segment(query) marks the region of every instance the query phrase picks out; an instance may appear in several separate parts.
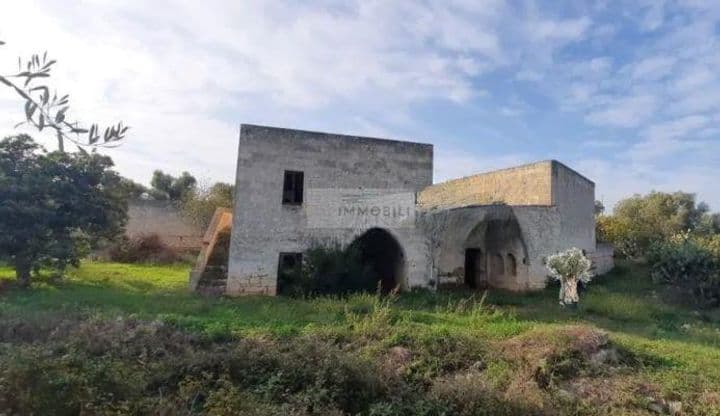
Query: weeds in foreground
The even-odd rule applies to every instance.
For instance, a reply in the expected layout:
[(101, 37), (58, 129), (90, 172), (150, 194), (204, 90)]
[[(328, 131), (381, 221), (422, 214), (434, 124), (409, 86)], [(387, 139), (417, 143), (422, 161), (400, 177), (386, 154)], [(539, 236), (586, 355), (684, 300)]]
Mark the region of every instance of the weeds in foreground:
[[(0, 395), (6, 393), (0, 407), (23, 409), (14, 413), (59, 414), (115, 412), (121, 414), (162, 412), (189, 414), (427, 414), (650, 414), (652, 408), (666, 411), (680, 401), (684, 415), (720, 413), (720, 336), (717, 316), (710, 311), (697, 312), (665, 301), (640, 266), (630, 265), (589, 285), (577, 312), (568, 314), (556, 305), (556, 289), (530, 294), (420, 291), (386, 296), (372, 294), (304, 299), (271, 298), (205, 299), (186, 293), (186, 267), (88, 263), (58, 285), (41, 282), (31, 292), (8, 291), (0, 296)], [(363, 397), (349, 395), (344, 389), (359, 390)], [(348, 404), (348, 400), (366, 403), (360, 407)], [(0, 278), (12, 272), (0, 267)], [(55, 389), (61, 389), (60, 406)]]

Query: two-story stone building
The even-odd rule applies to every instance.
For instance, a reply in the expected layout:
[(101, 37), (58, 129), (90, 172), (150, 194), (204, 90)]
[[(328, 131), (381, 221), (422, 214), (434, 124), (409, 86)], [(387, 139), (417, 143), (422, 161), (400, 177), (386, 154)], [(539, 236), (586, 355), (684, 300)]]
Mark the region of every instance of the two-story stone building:
[[(317, 244), (348, 245), (360, 239), (371, 251), (384, 287), (431, 287), (448, 283), (465, 284), (471, 287), (491, 286), (517, 290), (544, 288), (547, 274), (542, 260), (549, 254), (572, 247), (580, 248), (596, 257), (593, 182), (557, 161), (545, 161), (433, 184), (433, 146), (428, 144), (312, 132), (242, 124), (240, 134), (234, 212), (226, 294), (276, 294), (279, 268), (300, 262), (304, 251)], [(609, 266), (603, 261), (596, 272), (601, 273)]]

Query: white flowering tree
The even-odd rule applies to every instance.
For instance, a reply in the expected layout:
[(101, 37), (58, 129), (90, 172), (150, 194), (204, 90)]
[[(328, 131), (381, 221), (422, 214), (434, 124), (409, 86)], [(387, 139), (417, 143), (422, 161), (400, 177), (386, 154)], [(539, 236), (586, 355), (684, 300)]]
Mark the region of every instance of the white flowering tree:
[(590, 270), (592, 265), (591, 260), (586, 257), (580, 249), (576, 248), (571, 249), (549, 256), (546, 261), (546, 266), (552, 277), (560, 281), (560, 292), (559, 294), (560, 304), (564, 306), (576, 306), (579, 301), (578, 284), (581, 281), (586, 283), (590, 281), (592, 277)]

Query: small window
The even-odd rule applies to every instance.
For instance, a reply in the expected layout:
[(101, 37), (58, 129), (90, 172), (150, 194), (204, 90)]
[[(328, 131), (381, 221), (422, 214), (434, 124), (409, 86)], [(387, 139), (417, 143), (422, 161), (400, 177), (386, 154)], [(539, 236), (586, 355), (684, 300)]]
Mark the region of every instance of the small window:
[(304, 174), (300, 171), (285, 171), (284, 176), (282, 203), (290, 205), (301, 205), (303, 202), (303, 190)]

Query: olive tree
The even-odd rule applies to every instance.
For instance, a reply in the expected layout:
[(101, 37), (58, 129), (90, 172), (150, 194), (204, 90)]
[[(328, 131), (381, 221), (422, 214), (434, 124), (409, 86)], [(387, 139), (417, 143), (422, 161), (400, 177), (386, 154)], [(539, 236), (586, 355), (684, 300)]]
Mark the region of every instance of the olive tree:
[[(115, 125), (103, 128), (94, 123), (86, 127), (77, 121), (71, 119), (69, 115), (69, 95), (63, 95), (51, 90), (50, 86), (40, 81), (49, 79), (56, 60), (48, 58), (47, 52), (41, 54), (33, 54), (28, 60), (18, 59), (18, 70), (8, 74), (0, 74), (0, 84), (12, 89), (24, 102), (24, 113), (25, 119), (16, 126), (28, 124), (36, 128), (41, 132), (47, 129), (54, 131), (58, 142), (58, 148), (61, 153), (65, 151), (64, 142), (68, 141), (77, 145), (81, 152), (83, 147), (112, 147), (117, 145), (124, 137), (129, 128), (120, 122)], [(0, 40), (0, 47), (6, 43)]]
[(109, 157), (100, 155), (95, 152), (47, 152), (27, 135), (20, 135), (0, 140), (0, 231), (0, 257), (14, 266), (20, 286), (29, 286), (32, 270), (37, 270), (42, 266), (51, 267), (62, 274), (67, 265), (77, 266), (81, 258), (86, 255), (92, 243), (102, 238), (112, 238), (121, 232), (126, 220), (127, 205), (120, 184), (120, 176), (112, 170), (113, 162)]
[(551, 255), (546, 260), (546, 266), (552, 277), (560, 281), (560, 288), (559, 299), (561, 305), (574, 307), (579, 303), (578, 282), (589, 282), (593, 276), (590, 272), (592, 264), (590, 260), (583, 254), (582, 250), (575, 248), (571, 249)]

